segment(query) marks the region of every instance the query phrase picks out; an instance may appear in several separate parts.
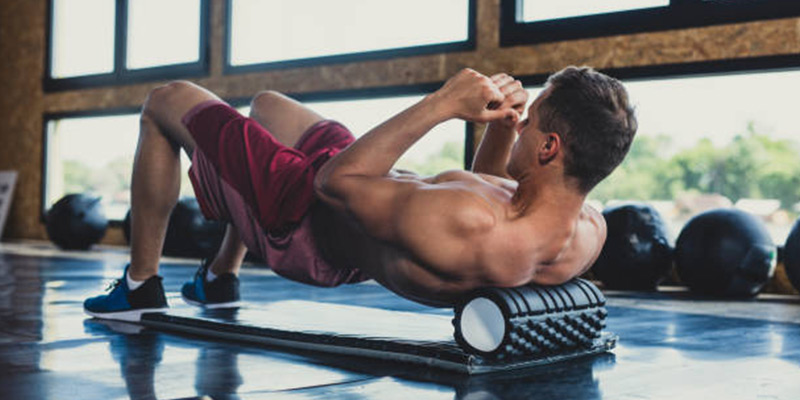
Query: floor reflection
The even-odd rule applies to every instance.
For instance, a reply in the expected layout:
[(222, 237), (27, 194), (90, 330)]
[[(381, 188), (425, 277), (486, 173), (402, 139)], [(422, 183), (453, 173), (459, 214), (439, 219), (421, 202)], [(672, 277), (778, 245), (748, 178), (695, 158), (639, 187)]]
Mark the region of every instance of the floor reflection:
[[(133, 324), (86, 319), (81, 310), (82, 299), (96, 292), (110, 276), (116, 276), (118, 266), (107, 261), (6, 255), (0, 252), (0, 399), (137, 398), (290, 399), (423, 399), (494, 400), (507, 399), (740, 398), (797, 399), (800, 385), (800, 322), (780, 322), (724, 316), (726, 304), (696, 301), (670, 298), (678, 307), (672, 311), (610, 306), (609, 329), (620, 336), (619, 347), (609, 354), (507, 374), (466, 377), (414, 366), (391, 364), (378, 361), (207, 340), (152, 331)], [(247, 301), (259, 303), (292, 298), (420, 312), (428, 310), (398, 298), (374, 284), (332, 289), (307, 288), (259, 271), (246, 273), (242, 283)], [(190, 277), (195, 265), (170, 265), (163, 269), (172, 307), (183, 307), (176, 294), (185, 277)], [(644, 294), (637, 296), (636, 302), (658, 304), (666, 294), (655, 297)], [(234, 320), (238, 316), (230, 311), (216, 310), (207, 315)], [(771, 314), (780, 313), (780, 304), (765, 303)], [(698, 310), (709, 306), (713, 312), (699, 315)]]
[[(289, 352), (296, 357), (301, 357), (306, 364), (348, 371), (369, 381), (382, 376), (393, 376), (401, 382), (438, 385), (430, 393), (442, 394), (443, 389), (452, 388), (449, 398), (461, 400), (477, 400), (570, 398), (593, 399), (602, 398), (594, 371), (611, 368), (614, 364), (614, 355), (610, 353), (566, 363), (503, 374), (493, 374), (471, 377), (410, 366), (388, 365), (370, 360), (361, 360), (299, 352)], [(83, 324), (88, 335), (109, 338), (108, 348), (113, 358), (118, 364), (129, 396), (137, 399), (156, 398), (156, 374), (166, 346), (187, 346), (183, 338), (155, 332), (130, 323), (87, 319)], [(239, 358), (244, 351), (236, 345), (216, 342), (194, 341), (192, 346), (199, 346), (195, 365), (194, 390), (198, 396), (207, 396), (214, 399), (240, 399), (238, 393), (245, 380), (240, 371)], [(247, 378), (267, 380), (271, 378), (266, 371), (250, 371)], [(217, 310), (212, 313), (218, 317), (222, 311)], [(351, 392), (357, 398), (363, 398)], [(416, 388), (422, 392), (426, 389)]]

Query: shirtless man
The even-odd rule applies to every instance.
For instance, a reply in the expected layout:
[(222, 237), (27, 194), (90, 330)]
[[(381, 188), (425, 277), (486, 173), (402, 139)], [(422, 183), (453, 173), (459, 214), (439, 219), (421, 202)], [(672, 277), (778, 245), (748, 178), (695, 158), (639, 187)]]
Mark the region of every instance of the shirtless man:
[[(276, 92), (262, 92), (253, 99), (250, 118), (244, 117), (207, 90), (187, 82), (174, 82), (152, 91), (143, 108), (132, 185), (132, 229), (131, 262), (110, 293), (86, 300), (86, 313), (103, 318), (137, 320), (143, 312), (164, 311), (167, 305), (157, 267), (169, 215), (177, 200), (180, 177), (178, 150), (182, 147), (192, 158), (190, 177), (205, 216), (230, 222), (218, 256), (202, 265), (193, 280), (183, 285), (182, 296), (187, 302), (207, 307), (234, 307), (239, 301), (237, 274), (247, 248), (262, 257), (278, 275), (314, 285), (331, 286), (373, 279), (400, 296), (433, 306), (450, 305), (463, 293), (483, 286), (513, 287), (529, 283), (560, 284), (582, 273), (592, 265), (604, 243), (606, 232), (603, 216), (583, 203), (588, 192), (623, 160), (636, 131), (636, 120), (621, 82), (590, 69), (570, 67), (551, 76), (545, 89), (528, 109), (528, 118), (520, 120), (529, 96), (518, 81), (504, 73), (488, 77), (469, 69), (459, 72), (434, 93), (355, 140), (343, 126)], [(430, 178), (391, 170), (398, 158), (433, 127), (452, 118), (489, 123), (474, 160), (473, 172), (448, 171)]]

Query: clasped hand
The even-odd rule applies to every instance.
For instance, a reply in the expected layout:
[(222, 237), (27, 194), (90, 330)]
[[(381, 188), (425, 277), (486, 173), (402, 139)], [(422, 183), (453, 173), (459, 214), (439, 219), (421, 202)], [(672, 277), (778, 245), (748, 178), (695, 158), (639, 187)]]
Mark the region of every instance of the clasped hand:
[(446, 106), (449, 116), (475, 122), (495, 122), (512, 127), (516, 124), (520, 117), (528, 100), (528, 94), (519, 81), (504, 73), (498, 74), (488, 77), (470, 69), (464, 69), (448, 80), (435, 94)]

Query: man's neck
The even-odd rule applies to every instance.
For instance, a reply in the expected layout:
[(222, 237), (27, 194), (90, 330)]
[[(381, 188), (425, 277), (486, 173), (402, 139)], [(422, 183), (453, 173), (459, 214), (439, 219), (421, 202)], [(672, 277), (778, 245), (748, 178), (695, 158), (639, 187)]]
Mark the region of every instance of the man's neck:
[(562, 215), (566, 217), (576, 215), (580, 212), (585, 200), (585, 195), (578, 192), (566, 182), (562, 176), (557, 177), (552, 174), (542, 174), (534, 176), (533, 174), (525, 174), (517, 179), (518, 187), (512, 198), (512, 205), (520, 217), (531, 214), (541, 209), (548, 210), (549, 215)]

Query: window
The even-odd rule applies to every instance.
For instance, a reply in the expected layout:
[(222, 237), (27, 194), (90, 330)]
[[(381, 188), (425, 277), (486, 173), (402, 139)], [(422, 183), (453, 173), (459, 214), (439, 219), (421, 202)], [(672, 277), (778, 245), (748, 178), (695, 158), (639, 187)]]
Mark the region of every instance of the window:
[(208, 0), (51, 0), (47, 74), (45, 80), (45, 88), (49, 90), (71, 89), (89, 86), (117, 84), (139, 81), (195, 76), (206, 73), (207, 67), (207, 30)]
[(73, 1), (66, 5), (67, 0), (55, 0), (52, 4), (53, 9), (52, 34), (51, 40), (52, 48), (51, 71), (49, 75), (53, 78), (66, 78), (85, 75), (91, 75), (109, 73), (114, 70), (114, 56), (115, 2), (106, 0), (87, 0), (77, 2)]
[[(609, 205), (622, 201), (648, 201), (658, 209), (669, 223), (674, 239), (689, 217), (711, 208), (733, 206), (749, 212), (763, 219), (776, 243), (783, 243), (800, 212), (800, 119), (795, 107), (800, 101), (800, 71), (787, 71), (628, 81), (624, 82), (637, 110), (639, 128), (631, 150), (622, 165), (592, 191), (589, 197), (599, 205)], [(532, 88), (531, 95), (537, 95), (541, 88)]]
[(200, 37), (201, 5), (199, 0), (133, 0), (128, 5), (127, 53), (126, 68), (131, 69), (140, 69), (144, 68), (195, 62), (199, 61), (200, 51), (198, 41)]
[(501, 0), (501, 45), (505, 46), (640, 32), (692, 27), (775, 18), (783, 18), (800, 15), (800, 2), (791, 0), (588, 0)]
[(377, 57), (388, 57), (474, 48), (474, 26), (475, 0), (416, 0), (394, 1), (354, 0), (330, 1), (326, 0), (289, 1), (278, 0), (229, 0), (229, 13), (227, 64), (230, 70), (236, 71), (311, 64), (327, 62), (358, 60)]
[[(130, 206), (130, 182), (139, 129), (139, 114), (132, 112), (112, 115), (77, 116), (46, 116), (43, 205), (44, 212), (60, 198), (69, 193), (86, 193), (100, 197), (106, 216), (110, 220), (122, 220)], [(182, 180), (181, 196), (194, 196), (187, 178)], [(190, 163), (182, 151), (182, 167), (185, 175)]]
[[(409, 170), (422, 175), (432, 175), (449, 169), (464, 169), (472, 158), (471, 134), (467, 123), (460, 120), (451, 120), (436, 127), (408, 150), (397, 162), (396, 168)], [(422, 99), (420, 94), (394, 97), (363, 99), (347, 99), (328, 101), (304, 100), (304, 104), (325, 117), (337, 120), (347, 126), (356, 137), (360, 137), (374, 127)], [(249, 112), (249, 107), (242, 107), (238, 109), (246, 116)]]

